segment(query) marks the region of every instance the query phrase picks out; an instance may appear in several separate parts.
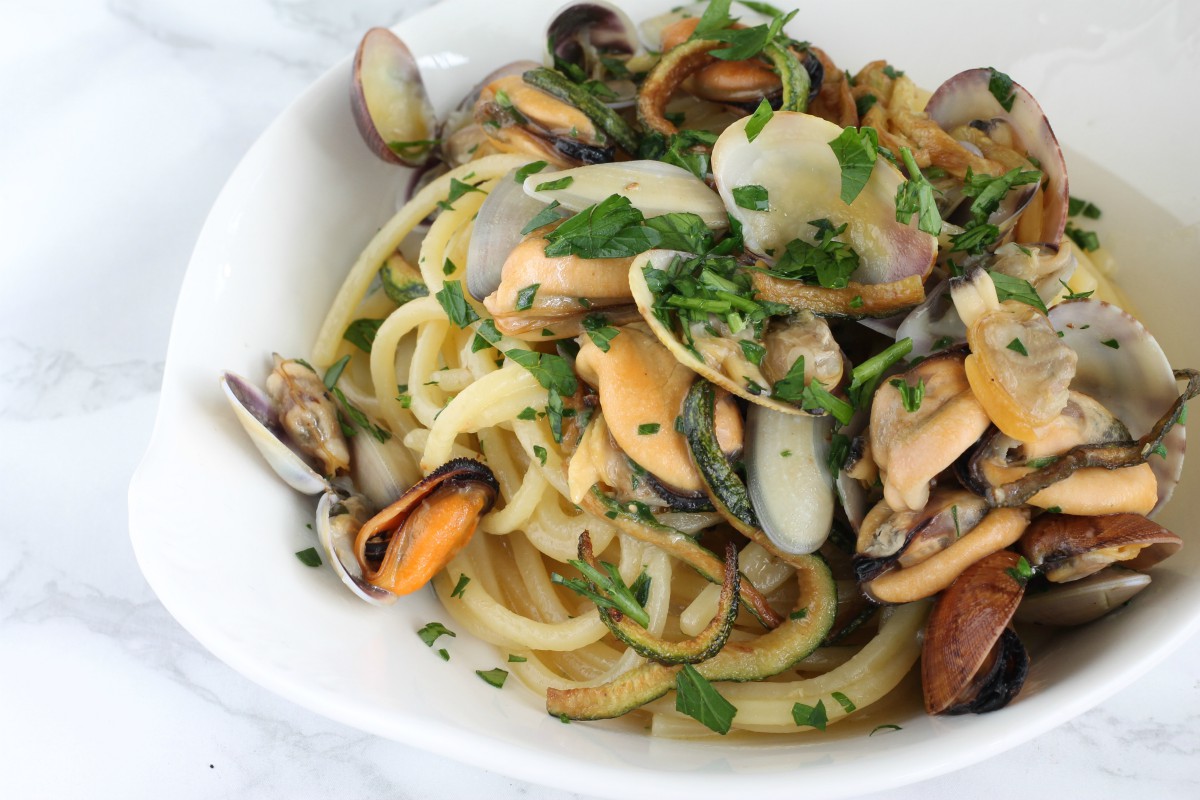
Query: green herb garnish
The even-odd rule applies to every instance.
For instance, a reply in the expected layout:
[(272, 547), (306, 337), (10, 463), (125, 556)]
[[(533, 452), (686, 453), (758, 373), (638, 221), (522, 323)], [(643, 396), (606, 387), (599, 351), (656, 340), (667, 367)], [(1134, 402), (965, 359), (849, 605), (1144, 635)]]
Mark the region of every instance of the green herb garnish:
[(514, 176), (515, 183), (523, 184), (526, 178), (546, 168), (547, 162), (539, 160), (530, 163), (518, 169)]
[(373, 342), (378, 331), (384, 320), (380, 319), (359, 319), (352, 322), (343, 334), (343, 338), (365, 352), (370, 353)]
[(540, 283), (536, 283), (528, 286), (524, 287), (517, 292), (515, 303), (515, 309), (518, 311), (524, 311), (532, 308), (537, 291), (540, 287)]
[(917, 386), (911, 386), (904, 379), (896, 378), (889, 381), (889, 384), (894, 387), (900, 392), (902, 403), (906, 411), (910, 413), (916, 412), (920, 407), (925, 391), (925, 387), (923, 379), (919, 379)]
[(566, 578), (556, 573), (551, 573), (551, 582), (565, 587), (589, 599), (600, 609), (611, 609), (619, 612), (645, 628), (649, 623), (649, 616), (630, 587), (626, 585), (619, 572), (613, 564), (606, 562), (600, 562), (601, 571), (581, 560), (569, 560), (569, 564), (577, 569), (585, 577), (582, 579)]
[(469, 324), (480, 319), (478, 315), (466, 300), (462, 290), (461, 281), (445, 281), (444, 288), (435, 294), (436, 299), (445, 311), (450, 321), (460, 328), (464, 328)]
[(695, 667), (686, 663), (676, 677), (676, 710), (691, 717), (715, 732), (724, 735), (730, 730), (732, 721), (737, 712), (736, 707), (723, 697)]
[(476, 674), (484, 681), (495, 688), (502, 688), (504, 685), (509, 673), (505, 670), (500, 668), (495, 668), (487, 671), (475, 670)]
[(451, 598), (461, 598), (465, 590), (471, 579), (464, 574), (461, 574), (451, 594)]
[(1006, 348), (1028, 358), (1028, 354), (1027, 350), (1019, 338), (1015, 338), (1007, 344)]
[(637, 431), (638, 435), (652, 435), (658, 433), (661, 428), (661, 423), (644, 423), (638, 425)]
[(798, 702), (793, 705), (792, 714), (796, 726), (810, 726), (821, 731), (825, 731), (828, 719), (826, 710), (822, 700), (818, 700), (816, 706), (809, 706)]
[(758, 211), (765, 211), (769, 210), (768, 192), (763, 186), (755, 184), (749, 184), (732, 188), (732, 195), (735, 203), (739, 208)]
[(858, 128), (846, 127), (841, 134), (829, 143), (839, 163), (841, 170), (841, 186), (840, 197), (843, 202), (849, 204), (859, 195), (869, 180), (877, 160), (878, 138), (876, 131), (870, 127)]
[(765, 126), (771, 119), (774, 113), (767, 99), (763, 98), (753, 113), (748, 120), (745, 127), (745, 131), (748, 142), (753, 142)]
[(308, 567), (320, 567), (322, 563), (321, 557), (315, 547), (311, 547), (297, 552), (296, 551), (295, 555), (301, 563)]
[(417, 631), (417, 634), (426, 645), (431, 647), (438, 638), (444, 635), (452, 637), (456, 637), (456, 633), (447, 628), (442, 623), (434, 621), (429, 623)]

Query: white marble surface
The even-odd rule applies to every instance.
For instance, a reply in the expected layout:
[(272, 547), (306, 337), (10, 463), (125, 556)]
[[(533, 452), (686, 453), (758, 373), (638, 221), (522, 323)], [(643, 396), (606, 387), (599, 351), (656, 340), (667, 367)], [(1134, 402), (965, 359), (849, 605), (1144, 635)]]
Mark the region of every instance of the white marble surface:
[[(215, 0), (206, 4), (176, 0), (60, 0), (35, 4), (10, 1), (0, 6), (0, 443), (0, 476), (9, 495), (0, 531), (0, 796), (9, 798), (274, 797), (564, 797), (568, 795), (454, 763), (334, 723), (275, 697), (219, 662), (174, 622), (141, 579), (127, 537), (126, 485), (150, 434), (174, 302), (193, 242), (221, 184), (261, 129), (311, 81), (353, 47), (363, 30), (427, 6), (430, 0)], [(1194, 640), (1135, 684), (1074, 721), (983, 764), (890, 793), (889, 798), (1007, 797), (1013, 795), (1183, 798), (1200, 796), (1200, 638)]]

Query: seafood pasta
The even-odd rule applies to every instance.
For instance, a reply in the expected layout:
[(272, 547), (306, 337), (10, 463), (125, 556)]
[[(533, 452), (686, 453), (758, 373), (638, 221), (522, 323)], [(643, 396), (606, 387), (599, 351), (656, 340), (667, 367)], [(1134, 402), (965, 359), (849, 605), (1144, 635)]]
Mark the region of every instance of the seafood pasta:
[[(415, 168), (408, 199), (353, 263), (306, 358), (277, 357), (264, 389), (227, 372), (222, 382), (238, 416), (274, 469), (297, 490), (320, 496), (316, 526), (328, 563), (360, 598), (383, 605), (432, 583), (454, 626), (498, 646), (507, 663), (479, 676), (500, 687), (511, 672), (563, 720), (644, 714), (654, 735), (821, 730), (886, 696), (918, 665), (929, 714), (981, 713), (1002, 708), (1020, 692), (1030, 659), (1019, 635), (1024, 626), (1083, 625), (1132, 598), (1183, 541), (1150, 518), (1168, 500), (1182, 469), (1185, 403), (1200, 391), (1197, 372), (1175, 369), (1108, 280), (1096, 234), (1084, 228), (1100, 209), (1069, 194), (1065, 161), (1042, 110), (1027, 90), (996, 68), (966, 69), (929, 94), (884, 60), (850, 73), (817, 45), (790, 37), (790, 16), (754, 2), (733, 20), (729, 0), (716, 0), (635, 24), (608, 2), (572, 2), (550, 20), (542, 61), (507, 64), (482, 80), (447, 119), (436, 120), (408, 48), (386, 29), (369, 30), (354, 61), (353, 108), (365, 142), (385, 161)], [(451, 628), (434, 622), (419, 633), (431, 645)]]

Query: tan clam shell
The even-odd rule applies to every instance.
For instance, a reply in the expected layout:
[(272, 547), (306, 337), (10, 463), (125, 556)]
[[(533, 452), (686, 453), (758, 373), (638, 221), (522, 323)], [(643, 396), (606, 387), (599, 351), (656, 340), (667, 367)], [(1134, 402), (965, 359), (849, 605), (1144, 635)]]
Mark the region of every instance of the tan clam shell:
[[(1182, 539), (1170, 531), (1141, 515), (1124, 513), (1099, 516), (1078, 516), (1063, 514), (1045, 514), (1033, 522), (1026, 530), (1019, 543), (1020, 550), (1034, 567), (1046, 567), (1047, 577), (1056, 581), (1052, 574), (1055, 564), (1102, 550), (1113, 550), (1135, 546), (1142, 546), (1134, 558), (1121, 560), (1121, 565), (1136, 570), (1145, 570), (1174, 554), (1183, 546)], [(1079, 570), (1078, 578), (1091, 574), (1108, 565), (1101, 561), (1089, 572)]]
[[(787, 414), (807, 414), (818, 416), (793, 405), (779, 401), (765, 395), (757, 395), (750, 392), (745, 384), (735, 380), (712, 366), (687, 349), (678, 339), (653, 313), (655, 298), (646, 281), (642, 270), (648, 265), (664, 269), (676, 255), (690, 256), (690, 254), (667, 250), (649, 250), (636, 257), (630, 267), (629, 276), (630, 288), (639, 311), (654, 334), (679, 362), (711, 382), (737, 396), (759, 405)], [(757, 367), (751, 366), (749, 370), (753, 374), (758, 372)]]
[(921, 657), (921, 674), (926, 710), (931, 714), (945, 713), (957, 704), (1008, 625), (1024, 593), (1024, 584), (1008, 572), (1016, 568), (1019, 558), (1016, 553), (1006, 550), (991, 554), (969, 567), (938, 598), (927, 622)]

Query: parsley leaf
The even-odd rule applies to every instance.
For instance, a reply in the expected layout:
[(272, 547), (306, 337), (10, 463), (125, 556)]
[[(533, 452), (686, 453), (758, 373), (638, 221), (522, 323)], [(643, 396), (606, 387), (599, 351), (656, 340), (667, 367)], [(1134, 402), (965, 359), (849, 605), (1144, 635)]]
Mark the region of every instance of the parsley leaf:
[(993, 68), (989, 67), (990, 76), (988, 88), (991, 93), (1005, 111), (1011, 111), (1015, 97), (1012, 79), (1008, 75)]
[(424, 140), (404, 141), (391, 141), (387, 142), (388, 149), (401, 158), (408, 159), (415, 159), (419, 158), (425, 154), (441, 141), (440, 139), (428, 139)]
[(649, 625), (649, 617), (630, 587), (626, 585), (619, 572), (613, 564), (606, 562), (599, 562), (603, 572), (581, 560), (568, 560), (569, 564), (574, 567), (582, 574), (584, 579), (566, 578), (556, 573), (552, 573), (550, 578), (552, 583), (563, 586), (591, 600), (599, 609), (611, 609), (619, 612), (643, 627)]
[(1004, 571), (1019, 584), (1023, 586), (1032, 578), (1034, 573), (1029, 563), (1023, 555), (1018, 560), (1017, 565)]
[(749, 184), (732, 188), (732, 196), (736, 205), (741, 208), (750, 210), (763, 211), (769, 210), (768, 193), (764, 186), (753, 184)]
[(573, 395), (578, 387), (577, 380), (569, 362), (561, 356), (516, 348), (504, 351), (504, 355), (529, 370), (543, 387), (549, 390), (557, 391), (560, 395)]
[(1028, 352), (1027, 350), (1019, 338), (1015, 338), (1007, 344), (1006, 348), (1028, 358)]
[(766, 353), (765, 347), (757, 342), (747, 339), (740, 339), (739, 344), (744, 355), (747, 361), (757, 366), (761, 365)]
[(343, 334), (343, 338), (365, 352), (370, 353), (374, 339), (380, 327), (383, 323), (384, 319), (359, 319), (352, 322)]
[(691, 717), (715, 732), (724, 735), (730, 730), (732, 721), (737, 712), (736, 707), (722, 696), (697, 669), (690, 664), (685, 664), (682, 669), (676, 676), (676, 710)]
[(539, 228), (559, 220), (561, 217), (557, 210), (560, 204), (556, 199), (540, 211), (520, 230), (522, 237)]
[(918, 216), (918, 229), (935, 237), (941, 233), (942, 221), (934, 195), (935, 189), (921, 171), (908, 147), (900, 147), (900, 153), (910, 179), (900, 185), (895, 198), (896, 212), (896, 221), (904, 223), (908, 223), (915, 212)]
[(1068, 216), (1076, 216), (1081, 215), (1090, 219), (1101, 219), (1101, 210), (1091, 202), (1084, 199), (1071, 196), (1069, 199), (1068, 206)]
[(461, 574), (451, 594), (451, 598), (462, 598), (464, 592), (471, 579), (464, 574)]
[(447, 199), (437, 203), (438, 207), (444, 210), (453, 210), (453, 203), (469, 192), (483, 192), (479, 188), (452, 178), (449, 193)]
[[(330, 366), (323, 376), (323, 383), (327, 389), (332, 390), (335, 386), (340, 377), (350, 360), (350, 356), (346, 355)], [(302, 362), (307, 366), (307, 362)], [(301, 360), (295, 359), (299, 362)]]
[(773, 269), (778, 276), (828, 288), (844, 288), (848, 285), (850, 276), (859, 267), (859, 256), (848, 243), (833, 238), (845, 232), (847, 223), (834, 227), (827, 218), (808, 222), (818, 230), (818, 241), (815, 245), (798, 238), (789, 242)]
[(912, 337), (905, 337), (874, 356), (854, 367), (851, 381), (846, 393), (856, 408), (864, 409), (868, 407), (872, 396), (884, 372), (890, 367), (911, 352), (913, 345)]
[(545, 466), (548, 454), (548, 451), (543, 447), (539, 445), (534, 445), (533, 448), (534, 455), (538, 458), (541, 466)]
[(523, 184), (526, 178), (544, 169), (548, 166), (547, 162), (538, 160), (530, 163), (518, 169), (514, 176), (515, 183)]
[(438, 638), (444, 635), (452, 637), (456, 637), (456, 633), (445, 627), (442, 623), (434, 621), (429, 623), (417, 631), (417, 634), (426, 645), (431, 647)]
[(730, 26), (734, 22), (729, 13), (731, 0), (711, 0), (692, 34), (692, 39), (701, 38), (710, 33)]
[(923, 379), (919, 379), (917, 386), (910, 385), (904, 379), (896, 378), (889, 381), (889, 384), (897, 389), (901, 396), (902, 403), (906, 411), (910, 413), (916, 412), (920, 407), (924, 396), (925, 386)]
[(586, 315), (582, 322), (582, 327), (594, 345), (603, 352), (608, 352), (610, 348), (610, 342), (619, 334), (619, 330), (609, 324), (609, 319), (602, 314), (594, 313)]
[(843, 692), (835, 691), (830, 694), (834, 700), (839, 703), (847, 714), (851, 713), (856, 710), (856, 706)]
[(1085, 251), (1090, 252), (1097, 250), (1100, 246), (1099, 238), (1096, 232), (1078, 228), (1072, 223), (1068, 221), (1065, 227), (1065, 234), (1079, 247)]
[(588, 207), (568, 219), (546, 236), (549, 243), (545, 249), (545, 254), (550, 257), (576, 255), (585, 258), (620, 258), (633, 256), (651, 247), (644, 229), (639, 225), (643, 220), (643, 214), (632, 205), (627, 197), (614, 194), (597, 204)]
[(1101, 342), (1104, 345), (1115, 350), (1120, 348), (1119, 342), (1115, 339), (1108, 339)]
[(713, 241), (713, 234), (698, 215), (688, 212), (672, 212), (666, 214), (645, 219), (644, 224), (648, 244), (654, 248), (676, 250), (692, 253), (704, 253), (711, 249)]
[(763, 98), (747, 122), (745, 127), (745, 131), (748, 142), (753, 142), (773, 116), (773, 110), (766, 98)]
[(820, 381), (814, 380), (803, 390), (802, 407), (806, 410), (823, 410), (829, 413), (842, 425), (848, 425), (853, 416), (854, 410), (852, 405), (828, 392)]
[(434, 295), (445, 311), (450, 321), (460, 328), (464, 328), (469, 324), (480, 319), (478, 315), (465, 299), (462, 290), (461, 281), (445, 281), (444, 288)]
[(1072, 291), (1068, 283), (1060, 279), (1059, 282), (1064, 288), (1066, 292), (1062, 299), (1066, 300), (1085, 299), (1091, 297), (1095, 290), (1076, 292)]
[(647, 423), (639, 424), (637, 431), (638, 435), (652, 435), (658, 433), (661, 428), (661, 423)]
[(550, 191), (567, 188), (572, 184), (574, 180), (573, 176), (568, 175), (556, 180), (541, 183), (536, 186), (535, 191)]
[(493, 319), (487, 319), (482, 321), (476, 330), (476, 334), (472, 342), (471, 351), (476, 352), (493, 346), (501, 339), (501, 335), (496, 328), (495, 323)]
[(515, 309), (518, 311), (525, 311), (531, 309), (537, 292), (540, 287), (540, 283), (535, 283), (520, 289), (517, 293), (515, 303)]
[(841, 168), (841, 187), (840, 196), (843, 203), (850, 204), (859, 195), (870, 179), (877, 158), (878, 140), (876, 131), (868, 126), (858, 130), (852, 126), (845, 128), (840, 135), (828, 143), (837, 158)]
[(1047, 309), (1034, 287), (1026, 280), (1012, 277), (996, 271), (988, 271), (996, 289), (998, 298), (1001, 302), (1011, 299), (1030, 305), (1045, 314)]
[(487, 671), (476, 670), (475, 673), (483, 680), (490, 685), (496, 688), (502, 688), (504, 685), (509, 673), (505, 670), (500, 668), (495, 668)]
[(816, 706), (809, 706), (798, 702), (793, 705), (792, 714), (796, 726), (809, 726), (822, 731), (826, 730), (828, 718), (826, 709), (822, 700), (818, 700)]
[(304, 550), (296, 552), (295, 555), (301, 563), (309, 567), (317, 567), (321, 566), (322, 562), (320, 555), (313, 546)]
[(791, 403), (797, 403), (801, 401), (805, 384), (804, 382), (805, 362), (804, 356), (800, 355), (793, 363), (784, 377), (775, 383), (771, 394), (776, 398)]

